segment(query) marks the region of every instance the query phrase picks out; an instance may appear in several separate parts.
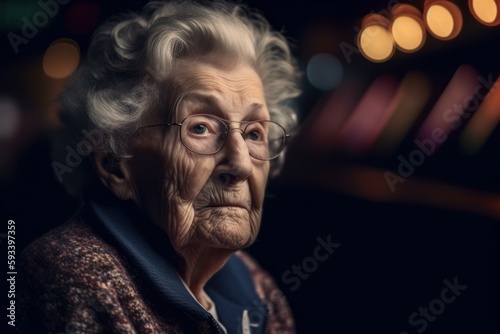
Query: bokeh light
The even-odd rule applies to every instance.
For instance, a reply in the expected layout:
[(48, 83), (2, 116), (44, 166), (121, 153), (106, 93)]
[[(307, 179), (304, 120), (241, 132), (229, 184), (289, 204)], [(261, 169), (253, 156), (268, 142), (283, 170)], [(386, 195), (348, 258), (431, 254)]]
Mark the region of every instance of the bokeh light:
[(358, 36), (358, 45), (361, 52), (366, 58), (374, 62), (384, 62), (391, 58), (395, 51), (394, 40), (391, 34), (388, 30), (389, 20), (381, 15), (375, 14), (370, 14), (365, 17), (362, 24), (363, 27)]
[(34, 1), (0, 1), (0, 30), (6, 32), (10, 32), (13, 30), (21, 30), (24, 24), (23, 17), (31, 19), (36, 12), (40, 10), (39, 5)]
[(446, 38), (450, 36), (453, 30), (454, 25), (453, 18), (451, 14), (445, 7), (439, 5), (435, 5), (430, 7), (428, 11), (426, 16), (428, 25), (432, 33), (442, 38)]
[(382, 75), (374, 80), (366, 90), (342, 127), (339, 134), (339, 140), (343, 150), (350, 153), (359, 154), (367, 153), (372, 147), (391, 116), (395, 109), (393, 106), (398, 103), (399, 97), (397, 94), (398, 82), (397, 77), (390, 75)]
[(500, 16), (499, 14), (500, 0), (469, 0), (469, 7), (472, 14), (476, 19), (484, 25), (493, 26), (500, 24)]
[(442, 145), (448, 137), (450, 133), (460, 127), (467, 117), (463, 115), (467, 107), (471, 97), (473, 97), (478, 86), (478, 73), (475, 68), (469, 65), (460, 65), (447, 85), (437, 100), (418, 130), (416, 137), (420, 142), (432, 140), (436, 149)]
[(343, 68), (341, 62), (333, 55), (325, 53), (321, 53), (314, 56), (310, 59), (307, 65), (307, 78), (313, 86), (321, 90), (331, 90), (339, 85), (343, 78)]
[(64, 39), (59, 39), (53, 42), (46, 51), (43, 60), (43, 68), (46, 75), (52, 78), (58, 79), (62, 79), (70, 76), (77, 67), (80, 59), (80, 49), (78, 45), (74, 40), (63, 38)]
[(397, 48), (404, 52), (414, 52), (420, 49), (424, 44), (426, 37), (425, 27), (419, 10), (412, 6), (404, 4), (398, 4), (393, 8), (392, 13), (393, 18), (391, 23), (390, 30), (393, 36)]
[(434, 37), (443, 40), (448, 40), (452, 39), (458, 35), (462, 28), (463, 22), (463, 18), (460, 10), (454, 3), (447, 1), (441, 1), (426, 1), (424, 9), (424, 20), (428, 30)]
[(360, 41), (360, 49), (363, 54), (369, 59), (373, 61), (380, 62), (388, 60), (392, 55), (394, 51), (394, 43), (391, 34), (385, 28), (378, 26), (371, 26), (366, 28), (361, 32)]
[[(462, 150), (469, 155), (477, 154), (485, 144), (492, 134), (500, 121), (500, 89), (495, 89), (495, 86), (500, 86), (500, 77), (498, 77), (496, 81), (484, 99), (478, 110), (474, 114), (461, 135), (459, 143)], [(488, 87), (484, 87), (483, 90)]]
[(421, 114), (431, 95), (432, 90), (431, 79), (425, 74), (421, 72), (413, 71), (406, 74), (402, 80), (397, 94), (401, 95), (400, 104), (396, 106), (396, 110), (381, 134), (376, 145), (376, 152), (382, 154), (391, 154), (397, 149), (411, 129), (415, 122)]
[(10, 98), (4, 96), (0, 96), (0, 140), (4, 140), (8, 139), (14, 135), (18, 129), (20, 118), (19, 112), (19, 108), (15, 101)]
[(328, 97), (325, 101), (319, 100), (305, 121), (303, 127), (306, 133), (308, 150), (318, 151), (331, 152), (337, 149), (338, 141), (338, 133), (363, 94), (363, 79), (359, 77), (347, 77)]

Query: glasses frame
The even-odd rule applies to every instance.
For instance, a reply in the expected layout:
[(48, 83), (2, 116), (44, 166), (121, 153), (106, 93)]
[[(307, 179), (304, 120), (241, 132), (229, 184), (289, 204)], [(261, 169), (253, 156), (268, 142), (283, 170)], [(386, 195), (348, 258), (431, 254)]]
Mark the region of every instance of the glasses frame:
[[(203, 153), (195, 151), (187, 146), (184, 142), (182, 136), (182, 131), (179, 131), (179, 138), (184, 147), (190, 151), (197, 154), (204, 155), (212, 155), (218, 153), (224, 146), (229, 135), (230, 131), (239, 130), (241, 134), (246, 143), (245, 132), (248, 126), (254, 123), (258, 123), (262, 122), (273, 123), (280, 127), (283, 131), (284, 135), (284, 139), (283, 143), (278, 152), (275, 156), (265, 159), (259, 158), (252, 155), (249, 149), (249, 155), (253, 158), (262, 161), (269, 161), (274, 159), (278, 157), (284, 150), (288, 141), (291, 136), (286, 130), (285, 128), (278, 123), (270, 120), (239, 121), (235, 121), (227, 120), (217, 116), (209, 114), (194, 114), (186, 117), (180, 122), (166, 123), (162, 123), (150, 125), (143, 126), (138, 129), (140, 129), (164, 126), (178, 126), (180, 129), (186, 120), (191, 117), (202, 116), (214, 118), (220, 121), (225, 124), (227, 130), (224, 134), (224, 138), (222, 143), (219, 148), (215, 151), (210, 153)], [(247, 124), (242, 128), (231, 128), (229, 123), (234, 123)]]

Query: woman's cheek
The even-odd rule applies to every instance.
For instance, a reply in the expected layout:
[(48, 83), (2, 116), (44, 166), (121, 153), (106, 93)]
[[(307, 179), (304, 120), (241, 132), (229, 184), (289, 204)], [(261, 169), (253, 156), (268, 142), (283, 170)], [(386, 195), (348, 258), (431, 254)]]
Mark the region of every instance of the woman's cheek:
[(205, 156), (201, 156), (181, 148), (177, 148), (172, 152), (171, 173), (170, 180), (175, 183), (176, 192), (181, 200), (183, 204), (192, 204), (212, 175), (214, 168), (214, 161), (213, 157)]
[(253, 206), (257, 208), (261, 209), (264, 201), (265, 191), (268, 177), (269, 173), (269, 163), (265, 162), (264, 164), (259, 164), (254, 166), (253, 175), (249, 179), (252, 195)]

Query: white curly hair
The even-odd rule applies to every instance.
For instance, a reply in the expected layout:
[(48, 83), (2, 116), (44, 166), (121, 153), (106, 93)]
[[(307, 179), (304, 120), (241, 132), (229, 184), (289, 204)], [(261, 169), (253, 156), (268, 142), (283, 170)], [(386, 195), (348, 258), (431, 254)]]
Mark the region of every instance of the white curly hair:
[[(296, 110), (290, 102), (300, 94), (299, 82), (300, 74), (297, 63), (292, 55), (288, 41), (280, 32), (273, 30), (267, 20), (258, 12), (244, 5), (220, 1), (201, 3), (189, 1), (176, 1), (166, 2), (154, 1), (147, 4), (140, 12), (123, 14), (110, 19), (95, 32), (85, 61), (68, 81), (60, 97), (60, 116), (62, 127), (57, 131), (53, 141), (53, 167), (58, 178), (72, 195), (79, 195), (86, 184), (96, 179), (88, 160), (88, 155), (94, 151), (104, 151), (118, 158), (127, 158), (131, 135), (144, 124), (145, 115), (158, 109), (175, 110), (178, 98), (174, 89), (169, 89), (176, 63), (180, 59), (197, 58), (216, 53), (245, 61), (255, 69), (262, 81), (267, 105), (271, 118), (290, 132), (294, 130), (297, 124)], [(271, 175), (276, 175), (282, 167), (285, 153), (271, 163)], [(68, 154), (80, 154), (80, 163), (75, 156), (72, 165), (68, 167)]]

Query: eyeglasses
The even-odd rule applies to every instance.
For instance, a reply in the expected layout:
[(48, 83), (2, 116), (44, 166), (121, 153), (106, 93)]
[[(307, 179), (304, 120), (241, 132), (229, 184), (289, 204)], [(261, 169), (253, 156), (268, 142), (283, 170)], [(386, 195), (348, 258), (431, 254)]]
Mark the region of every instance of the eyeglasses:
[[(282, 126), (275, 122), (267, 120), (249, 121), (231, 121), (220, 118), (216, 116), (203, 114), (189, 115), (180, 123), (157, 124), (141, 127), (146, 128), (162, 126), (180, 126), (180, 139), (183, 145), (189, 150), (198, 154), (209, 155), (217, 153), (223, 146), (231, 131), (240, 131), (247, 145), (250, 156), (259, 160), (268, 161), (276, 158), (284, 150), (287, 140), (290, 136)], [(229, 123), (238, 123), (244, 128), (231, 128)]]

